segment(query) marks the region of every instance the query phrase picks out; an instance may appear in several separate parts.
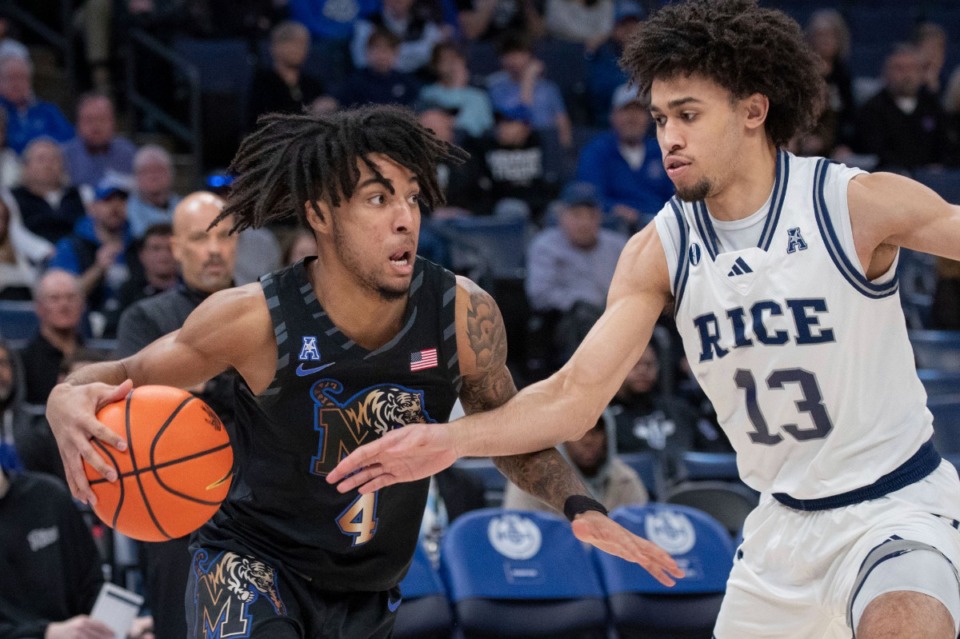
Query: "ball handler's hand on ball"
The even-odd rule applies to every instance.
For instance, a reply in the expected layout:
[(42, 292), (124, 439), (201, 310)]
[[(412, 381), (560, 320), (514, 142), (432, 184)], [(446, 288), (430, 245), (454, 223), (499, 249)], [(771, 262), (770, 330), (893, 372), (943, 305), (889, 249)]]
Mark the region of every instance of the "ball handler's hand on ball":
[(390, 431), (380, 438), (358, 448), (342, 460), (327, 476), (327, 482), (337, 485), (337, 490), (343, 494), (358, 487), (360, 493), (365, 494), (396, 483), (412, 481), (428, 477), (452, 465), (459, 456), (448, 427), (439, 425), (412, 424)]
[(676, 578), (682, 578), (684, 574), (669, 553), (653, 543), (635, 535), (602, 513), (593, 511), (587, 511), (576, 516), (571, 525), (574, 534), (579, 540), (590, 544), (603, 551), (640, 565), (661, 583), (667, 586), (674, 586)]
[(110, 482), (117, 480), (116, 472), (91, 445), (91, 440), (98, 439), (107, 445), (122, 451), (126, 449), (126, 442), (118, 435), (97, 420), (96, 413), (101, 407), (120, 400), (132, 390), (132, 383), (128, 380), (116, 386), (99, 383), (81, 385), (59, 384), (50, 393), (46, 407), (46, 416), (56, 439), (64, 467), (66, 478), (71, 492), (76, 499), (92, 505), (96, 500), (86, 476), (83, 465), (83, 459)]

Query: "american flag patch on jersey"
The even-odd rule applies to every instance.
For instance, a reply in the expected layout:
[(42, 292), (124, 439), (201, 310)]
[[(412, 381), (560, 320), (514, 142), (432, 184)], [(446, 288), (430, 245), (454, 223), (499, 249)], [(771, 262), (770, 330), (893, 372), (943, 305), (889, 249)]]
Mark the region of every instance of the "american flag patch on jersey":
[(410, 371), (417, 371), (432, 368), (438, 366), (437, 351), (436, 347), (411, 353), (410, 358)]

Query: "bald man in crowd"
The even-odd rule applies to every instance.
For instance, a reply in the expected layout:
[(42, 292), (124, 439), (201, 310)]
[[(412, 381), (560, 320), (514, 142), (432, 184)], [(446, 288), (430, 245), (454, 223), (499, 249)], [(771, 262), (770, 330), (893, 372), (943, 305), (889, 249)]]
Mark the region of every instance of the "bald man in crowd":
[[(131, 305), (121, 316), (117, 337), (118, 343), (114, 356), (118, 359), (131, 355), (163, 335), (179, 329), (191, 311), (210, 295), (233, 285), (237, 235), (228, 233), (233, 223), (229, 217), (211, 229), (207, 229), (223, 208), (225, 201), (210, 192), (196, 192), (185, 197), (174, 210), (172, 244), (173, 254), (180, 268), (180, 281), (174, 288)], [(188, 549), (189, 536), (165, 542), (143, 544), (143, 560), (147, 585), (147, 602), (154, 618), (156, 639), (183, 639), (187, 631), (183, 599), (192, 558)], [(233, 374), (228, 371), (193, 391), (214, 409), (224, 422), (230, 424), (233, 419)]]

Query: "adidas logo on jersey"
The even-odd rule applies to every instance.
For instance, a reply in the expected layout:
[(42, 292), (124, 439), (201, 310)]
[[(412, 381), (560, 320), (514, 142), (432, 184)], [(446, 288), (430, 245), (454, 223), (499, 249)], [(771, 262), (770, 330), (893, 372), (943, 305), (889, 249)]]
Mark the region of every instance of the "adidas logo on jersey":
[(728, 273), (728, 277), (731, 277), (748, 273), (752, 273), (753, 271), (750, 267), (745, 261), (742, 257), (738, 257), (735, 261), (732, 268)]

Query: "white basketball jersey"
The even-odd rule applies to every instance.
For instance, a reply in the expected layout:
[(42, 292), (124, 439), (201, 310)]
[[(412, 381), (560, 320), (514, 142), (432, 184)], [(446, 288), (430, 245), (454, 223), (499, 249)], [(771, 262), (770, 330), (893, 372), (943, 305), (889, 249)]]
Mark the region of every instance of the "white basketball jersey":
[(657, 228), (667, 256), (676, 305), (675, 318), (692, 371), (716, 409), (720, 423), (737, 452), (738, 464), (743, 480), (755, 490), (786, 493), (798, 499), (823, 498), (869, 485), (907, 460), (932, 436), (932, 418), (925, 407), (926, 395), (917, 375), (900, 302), (895, 260), (888, 273), (872, 281), (866, 278), (855, 251), (847, 202), (847, 184), (859, 171), (818, 158), (802, 158), (780, 151), (777, 160), (777, 176), (757, 246), (727, 251), (720, 242), (704, 202), (685, 203), (674, 197), (656, 217)]

